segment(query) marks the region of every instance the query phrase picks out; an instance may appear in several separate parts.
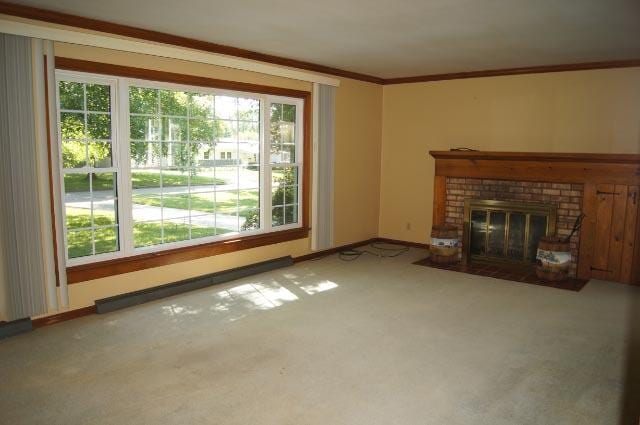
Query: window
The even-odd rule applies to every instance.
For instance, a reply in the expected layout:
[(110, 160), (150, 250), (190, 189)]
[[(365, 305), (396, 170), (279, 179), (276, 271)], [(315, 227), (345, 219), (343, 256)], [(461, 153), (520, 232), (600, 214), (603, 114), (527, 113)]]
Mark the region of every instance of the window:
[(300, 188), (302, 137), (302, 99), (178, 85), (116, 77), (108, 78), (84, 73), (57, 71), (59, 121), (65, 208), (65, 237), (68, 261), (72, 265), (203, 243), (301, 226)]
[(300, 165), (296, 161), (296, 118), (297, 114), (296, 105), (292, 104), (273, 102), (270, 108), (270, 129), (269, 133), (270, 145), (270, 161), (272, 168), (271, 178), (272, 196), (272, 206), (271, 217), (273, 226), (280, 226), (298, 223), (298, 199), (299, 189), (298, 178)]
[(115, 133), (113, 115), (114, 82), (108, 80), (68, 79), (59, 83), (59, 121), (65, 201), (65, 234), (67, 250), (69, 258), (89, 256), (119, 251), (118, 187), (117, 182), (119, 171), (117, 160), (114, 156), (113, 134)]

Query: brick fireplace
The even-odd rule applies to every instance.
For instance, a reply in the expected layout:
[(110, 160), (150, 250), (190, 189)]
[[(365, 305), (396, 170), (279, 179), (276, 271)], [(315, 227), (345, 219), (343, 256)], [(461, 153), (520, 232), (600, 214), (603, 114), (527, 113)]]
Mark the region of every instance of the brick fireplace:
[[(569, 236), (574, 223), (581, 211), (583, 198), (583, 184), (520, 181), (516, 180), (503, 180), (457, 177), (446, 177), (445, 212), (445, 223), (458, 225), (460, 240), (463, 240), (464, 201), (468, 199), (507, 201), (516, 201), (537, 204), (554, 205), (557, 209), (556, 231), (559, 236)], [(580, 235), (577, 231), (571, 238), (570, 243), (572, 258), (570, 276), (576, 276), (577, 268), (579, 240)]]
[[(488, 199), (487, 204), (510, 204), (553, 205), (556, 213), (556, 231), (560, 236), (569, 234), (577, 216), (582, 212), (584, 216), (580, 230), (571, 240), (572, 272), (579, 279), (599, 279), (640, 285), (640, 155), (624, 154), (517, 152), (492, 152), (467, 150), (429, 151), (435, 162), (433, 200), (433, 225), (442, 225), (448, 222), (463, 226), (465, 199)], [(493, 232), (490, 212), (487, 216), (486, 232)], [(478, 235), (483, 227), (470, 226)], [(528, 245), (524, 257), (534, 249)], [(516, 224), (523, 221), (522, 215), (516, 217)], [(510, 234), (505, 232), (505, 241), (509, 240)], [(515, 244), (512, 253), (518, 253)], [(481, 224), (481, 217), (474, 221)], [(469, 245), (477, 253), (473, 244)], [(474, 242), (481, 240), (478, 236)]]

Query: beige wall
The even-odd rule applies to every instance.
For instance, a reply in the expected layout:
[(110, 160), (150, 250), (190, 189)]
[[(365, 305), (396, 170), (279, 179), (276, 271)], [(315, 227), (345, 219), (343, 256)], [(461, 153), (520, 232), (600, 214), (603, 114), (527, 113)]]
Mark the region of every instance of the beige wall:
[[(640, 153), (640, 68), (485, 78), (385, 86), (344, 79), (337, 91), (336, 105), (335, 206), (335, 243), (342, 245), (379, 236), (410, 241), (426, 242), (431, 225), (434, 162), (427, 152), (463, 146), (481, 150), (522, 151)], [(309, 238), (75, 284), (69, 288), (71, 309), (91, 305), (96, 299), (287, 255), (298, 256), (309, 252)], [(208, 65), (73, 45), (56, 44), (56, 55), (82, 59), (303, 90), (311, 90), (310, 83)], [(3, 296), (0, 290), (0, 319), (2, 315)]]
[[(336, 95), (335, 223), (335, 241), (338, 246), (378, 236), (378, 206), (380, 175), (381, 121), (382, 87), (378, 85), (343, 79)], [(222, 255), (75, 284), (69, 286), (70, 308), (78, 308), (90, 305), (97, 299), (270, 259), (288, 255), (297, 256), (309, 253), (310, 239), (295, 241)], [(302, 90), (311, 90), (311, 83), (209, 65), (81, 46), (57, 43), (55, 55), (66, 57), (194, 75)]]
[(467, 147), (479, 150), (620, 153), (640, 153), (640, 68), (585, 71), (469, 79), (385, 86), (383, 93), (383, 123), (379, 236), (425, 243), (431, 227), (434, 160), (428, 154), (428, 150), (446, 150), (456, 147)]
[(378, 229), (382, 119), (382, 87), (377, 85), (378, 90), (372, 90), (370, 84), (351, 80), (342, 80), (337, 93), (336, 104), (335, 188), (334, 192), (335, 210), (335, 244), (342, 245), (378, 236)]

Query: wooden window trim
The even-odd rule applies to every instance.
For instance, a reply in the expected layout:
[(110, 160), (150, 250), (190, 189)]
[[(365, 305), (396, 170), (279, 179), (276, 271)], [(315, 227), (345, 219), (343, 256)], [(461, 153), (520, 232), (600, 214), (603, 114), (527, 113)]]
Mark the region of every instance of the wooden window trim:
[(73, 284), (110, 276), (182, 262), (268, 245), (300, 239), (308, 237), (308, 231), (306, 227), (242, 237), (231, 240), (219, 241), (197, 245), (166, 250), (150, 253), (69, 267), (67, 269), (67, 276), (68, 284)]
[(83, 72), (138, 79), (187, 85), (222, 89), (263, 94), (267, 94), (306, 99), (311, 99), (311, 92), (307, 91), (284, 88), (250, 83), (225, 80), (199, 76), (155, 70), (151, 69), (118, 65), (56, 56), (55, 61), (55, 69)]
[[(50, 211), (50, 215), (52, 219), (51, 223), (51, 227), (53, 243), (54, 269), (56, 282), (56, 286), (60, 286), (58, 253), (57, 236), (55, 214), (54, 194), (52, 160), (52, 144), (53, 142), (51, 132), (48, 130), (51, 128), (50, 124), (49, 93), (48, 68), (48, 61), (49, 59), (45, 54), (43, 66), (44, 84), (45, 118), (47, 133), (46, 131), (47, 151), (47, 160), (49, 165), (48, 169), (49, 189), (50, 203), (49, 201)], [(57, 143), (57, 137), (55, 142)]]
[(67, 267), (67, 284), (73, 284), (105, 277), (177, 263), (257, 247), (300, 239), (307, 238), (309, 231), (309, 219), (311, 140), (312, 109), (311, 92), (189, 75), (103, 63), (60, 57), (55, 57), (56, 69), (76, 71), (189, 85), (292, 97), (304, 99), (303, 116), (303, 151), (302, 200), (302, 224), (300, 228), (239, 237), (235, 239), (218, 241), (142, 254), (138, 255)]

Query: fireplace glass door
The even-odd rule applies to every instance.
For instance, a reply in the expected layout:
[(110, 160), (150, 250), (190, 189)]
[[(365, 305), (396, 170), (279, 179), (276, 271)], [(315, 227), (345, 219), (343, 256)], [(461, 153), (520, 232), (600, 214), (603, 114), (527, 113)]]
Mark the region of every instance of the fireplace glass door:
[(555, 232), (556, 211), (554, 206), (537, 204), (527, 204), (488, 200), (466, 200), (465, 205), (465, 255), (471, 259), (477, 259), (507, 261), (519, 263), (534, 263), (539, 239), (544, 236)]

